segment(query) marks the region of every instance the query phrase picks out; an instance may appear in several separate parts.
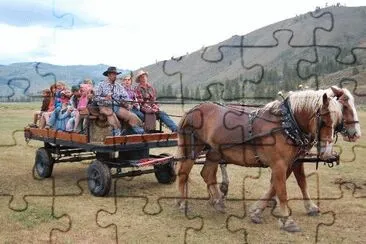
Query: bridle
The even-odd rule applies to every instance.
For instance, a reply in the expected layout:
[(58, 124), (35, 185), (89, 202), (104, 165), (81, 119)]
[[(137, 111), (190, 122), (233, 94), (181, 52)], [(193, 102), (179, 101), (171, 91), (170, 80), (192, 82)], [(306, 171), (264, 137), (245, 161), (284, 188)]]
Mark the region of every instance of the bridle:
[[(345, 106), (341, 104), (342, 106), (342, 119), (341, 123), (336, 126), (335, 131), (335, 133), (336, 137), (338, 133), (341, 133), (341, 135), (346, 136), (350, 138), (350, 135), (345, 125), (356, 124), (360, 122), (355, 120), (350, 121), (346, 121), (343, 117), (344, 107)], [(337, 101), (338, 101), (340, 97), (337, 97)]]
[(316, 139), (317, 148), (317, 152), (320, 156), (321, 146), (320, 142), (322, 141), (321, 139), (320, 132), (322, 128), (333, 128), (333, 127), (326, 124), (322, 118), (322, 116), (323, 116), (329, 113), (329, 112), (321, 114), (321, 109), (320, 107), (317, 111), (311, 118), (315, 116), (316, 118), (316, 124), (317, 126), (316, 131), (316, 135), (317, 141)]

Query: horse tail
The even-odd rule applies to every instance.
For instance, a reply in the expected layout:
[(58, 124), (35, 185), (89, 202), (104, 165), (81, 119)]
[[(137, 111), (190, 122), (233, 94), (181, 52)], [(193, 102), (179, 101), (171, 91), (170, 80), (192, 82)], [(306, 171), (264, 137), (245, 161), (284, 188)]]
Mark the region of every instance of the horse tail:
[(179, 162), (183, 160), (188, 158), (188, 152), (190, 148), (190, 133), (189, 131), (192, 124), (190, 123), (192, 119), (192, 115), (191, 113), (192, 109), (183, 115), (183, 116), (178, 125), (178, 151), (177, 155), (179, 160)]
[(177, 161), (178, 161), (176, 169), (176, 174), (180, 177), (181, 185), (184, 182), (190, 181), (189, 174), (195, 162), (196, 152), (200, 149), (196, 147), (199, 140), (196, 136), (195, 129), (194, 120), (197, 115), (195, 113), (200, 105), (197, 105), (184, 114), (181, 119), (178, 126), (178, 138), (177, 157)]

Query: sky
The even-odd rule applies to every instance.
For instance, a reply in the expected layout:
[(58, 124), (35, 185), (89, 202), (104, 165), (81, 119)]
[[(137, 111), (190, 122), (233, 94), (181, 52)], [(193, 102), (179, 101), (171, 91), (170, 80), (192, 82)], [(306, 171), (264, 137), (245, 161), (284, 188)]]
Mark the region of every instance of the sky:
[(121, 69), (129, 69), (134, 70), (160, 61), (187, 54), (225, 40), (234, 35), (243, 35), (270, 24), (315, 10), (316, 6), (323, 7), (332, 5), (338, 2), (346, 6), (365, 6), (365, 0), (350, 0), (336, 1), (314, 0), (301, 1), (287, 0), (268, 1), (260, 0), (227, 0), (223, 1), (189, 0), (180, 1), (168, 0), (60, 0), (0, 0), (0, 64), (7, 64), (19, 62), (44, 62), (60, 65), (87, 65), (104, 64), (116, 66)]

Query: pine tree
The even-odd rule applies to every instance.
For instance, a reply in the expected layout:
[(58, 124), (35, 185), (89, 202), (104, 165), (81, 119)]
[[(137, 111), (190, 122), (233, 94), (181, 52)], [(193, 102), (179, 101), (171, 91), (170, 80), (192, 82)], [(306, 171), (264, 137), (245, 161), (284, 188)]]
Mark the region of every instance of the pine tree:
[(188, 87), (186, 85), (184, 88), (183, 95), (185, 99), (186, 97), (186, 99), (190, 97), (190, 92)]
[(240, 99), (241, 95), (240, 90), (240, 86), (238, 80), (234, 80), (233, 83), (232, 88), (233, 86), (232, 91), (232, 95), (233, 99), (237, 99), (236, 100)]
[(200, 100), (201, 100), (201, 96), (199, 86), (197, 86), (195, 91), (195, 95), (194, 98)]
[(166, 96), (166, 89), (165, 85), (162, 85), (162, 93), (161, 91), (162, 95), (161, 93), (162, 96)]
[(173, 95), (173, 89), (171, 84), (170, 83), (167, 87), (166, 92), (166, 96), (168, 97), (172, 97)]
[(227, 100), (231, 100), (233, 98), (231, 86), (232, 86), (231, 82), (227, 81), (226, 81), (224, 85), (224, 91), (223, 98)]

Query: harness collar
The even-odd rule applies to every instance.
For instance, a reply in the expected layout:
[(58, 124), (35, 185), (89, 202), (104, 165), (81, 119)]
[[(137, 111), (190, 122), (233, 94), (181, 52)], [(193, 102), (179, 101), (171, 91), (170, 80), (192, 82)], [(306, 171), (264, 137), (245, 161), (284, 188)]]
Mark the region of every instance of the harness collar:
[(298, 125), (293, 115), (293, 112), (289, 103), (288, 98), (287, 98), (282, 102), (281, 106), (281, 110), (283, 118), (282, 122), (282, 126), (285, 132), (293, 141), (297, 146), (307, 147), (308, 146), (314, 142), (310, 133), (308, 134), (303, 131)]

